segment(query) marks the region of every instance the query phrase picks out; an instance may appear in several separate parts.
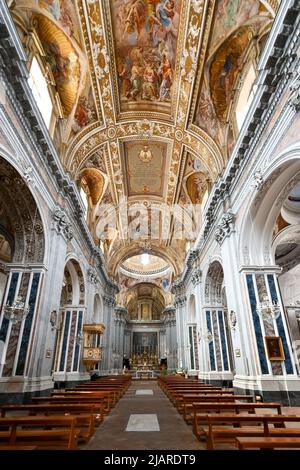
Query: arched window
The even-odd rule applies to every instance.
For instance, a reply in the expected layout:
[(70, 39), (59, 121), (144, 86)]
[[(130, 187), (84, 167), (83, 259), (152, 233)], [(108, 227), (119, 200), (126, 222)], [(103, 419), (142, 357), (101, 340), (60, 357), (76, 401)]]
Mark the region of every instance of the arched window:
[(247, 73), (244, 77), (242, 87), (238, 99), (236, 109), (236, 118), (238, 130), (240, 131), (249, 109), (255, 93), (256, 89), (255, 81), (256, 77), (256, 72), (255, 68), (253, 64), (251, 64), (247, 72)]
[(50, 94), (48, 89), (48, 85), (42, 70), (40, 66), (36, 57), (33, 57), (30, 69), (28, 82), (31, 89), (34, 97), (48, 129), (50, 128), (51, 121), (53, 109), (53, 105)]
[(85, 210), (85, 215), (87, 215), (88, 207), (88, 198), (86, 193), (84, 189), (81, 186), (80, 191), (80, 195), (82, 200), (84, 204)]

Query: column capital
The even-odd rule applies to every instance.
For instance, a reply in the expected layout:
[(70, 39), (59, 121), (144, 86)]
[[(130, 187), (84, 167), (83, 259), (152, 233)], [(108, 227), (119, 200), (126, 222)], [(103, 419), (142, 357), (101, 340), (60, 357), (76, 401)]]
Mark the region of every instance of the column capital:
[(196, 268), (192, 275), (191, 281), (192, 279), (192, 284), (195, 286), (201, 283), (202, 279), (202, 272), (200, 268)]
[(221, 245), (226, 237), (230, 236), (230, 235), (234, 229), (235, 217), (235, 215), (229, 210), (222, 215), (221, 221), (217, 226), (215, 230), (215, 239), (219, 245)]
[(100, 282), (99, 277), (98, 277), (96, 269), (94, 267), (90, 267), (87, 272), (87, 279), (90, 284), (94, 285), (98, 285)]
[(110, 307), (114, 307), (116, 302), (115, 299), (115, 298), (108, 296), (103, 296), (103, 301), (106, 306)]
[(125, 308), (121, 306), (116, 306), (114, 309), (115, 317), (115, 321), (117, 321), (121, 324), (125, 324), (124, 325), (127, 323), (128, 315), (128, 310)]
[(66, 213), (66, 211), (59, 206), (56, 206), (56, 207), (52, 213), (52, 217), (54, 222), (54, 227), (57, 233), (63, 234), (67, 241), (71, 241), (72, 240), (74, 235), (72, 226)]
[(174, 304), (176, 308), (180, 308), (184, 306), (186, 304), (187, 300), (187, 299), (186, 295), (180, 295), (182, 296), (178, 296), (175, 300)]

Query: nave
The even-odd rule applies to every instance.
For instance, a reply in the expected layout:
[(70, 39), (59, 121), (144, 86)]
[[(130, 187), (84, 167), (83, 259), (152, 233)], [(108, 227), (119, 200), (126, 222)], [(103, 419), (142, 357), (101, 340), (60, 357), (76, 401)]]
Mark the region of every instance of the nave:
[[(199, 443), (192, 432), (191, 426), (187, 427), (181, 417), (160, 388), (155, 380), (148, 380), (144, 381), (137, 380), (132, 382), (129, 388), (109, 415), (105, 417), (104, 421), (96, 431), (94, 435), (87, 444), (79, 447), (85, 450), (142, 450), (167, 449), (186, 450), (199, 449)], [(133, 424), (130, 431), (126, 430), (131, 421)]]

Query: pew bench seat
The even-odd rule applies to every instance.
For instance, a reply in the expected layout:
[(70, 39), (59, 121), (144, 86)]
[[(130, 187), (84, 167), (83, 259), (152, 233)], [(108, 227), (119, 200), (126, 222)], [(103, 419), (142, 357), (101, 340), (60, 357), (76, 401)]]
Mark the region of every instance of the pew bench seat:
[(236, 437), (236, 444), (239, 450), (252, 449), (274, 449), (278, 448), (283, 449), (288, 449), (293, 448), (300, 449), (300, 437)]

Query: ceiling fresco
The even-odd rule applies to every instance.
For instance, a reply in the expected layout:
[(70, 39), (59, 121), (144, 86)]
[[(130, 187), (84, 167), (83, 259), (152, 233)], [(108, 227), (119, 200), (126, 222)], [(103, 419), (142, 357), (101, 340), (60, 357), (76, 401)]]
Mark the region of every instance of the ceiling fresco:
[[(235, 145), (238, 133), (235, 112), (239, 91), (249, 64), (256, 66), (279, 4), (276, 0), (82, 0), (15, 0), (11, 5), (11, 11), (26, 50), (33, 35), (41, 47), (30, 46), (29, 55), (34, 51), (51, 70), (55, 89), (60, 98), (64, 114), (57, 119), (53, 134), (54, 142), (67, 173), (88, 196), (87, 222), (95, 243), (103, 250), (109, 274), (122, 283), (122, 289), (129, 292), (134, 282), (139, 281), (121, 269), (127, 258), (147, 253), (164, 260), (171, 269), (168, 282), (159, 276), (154, 283), (163, 292), (183, 270), (185, 257), (201, 227), (202, 217), (197, 208), (203, 209), (212, 186), (222, 175)], [(178, 216), (174, 207), (188, 215), (189, 231), (182, 235), (176, 223)], [(152, 230), (155, 223), (158, 228), (154, 235)]]
[(227, 147), (227, 156), (232, 150), (236, 140), (236, 134), (233, 130), (228, 114), (231, 110), (231, 104), (234, 100), (238, 89), (238, 79), (242, 76), (243, 70), (247, 70), (247, 64), (258, 61), (260, 52), (258, 44), (261, 39), (265, 37), (270, 28), (274, 14), (274, 3), (262, 2), (258, 0), (251, 0), (246, 2), (241, 0), (217, 0), (215, 10), (215, 16), (211, 39), (206, 54), (206, 60), (203, 66), (202, 74), (197, 77), (200, 85), (194, 117), (194, 124), (205, 131), (222, 147)]
[(122, 111), (131, 111), (141, 109), (148, 111), (159, 109), (164, 112), (170, 112), (170, 107), (176, 64), (176, 57), (178, 30), (180, 22), (181, 0), (115, 0), (109, 2), (111, 10), (117, 76), (119, 97)]

